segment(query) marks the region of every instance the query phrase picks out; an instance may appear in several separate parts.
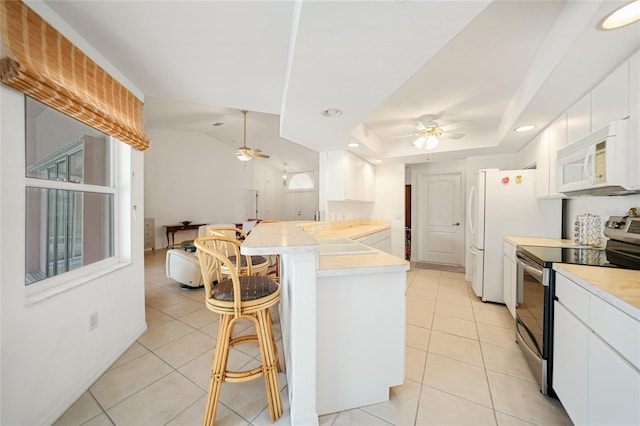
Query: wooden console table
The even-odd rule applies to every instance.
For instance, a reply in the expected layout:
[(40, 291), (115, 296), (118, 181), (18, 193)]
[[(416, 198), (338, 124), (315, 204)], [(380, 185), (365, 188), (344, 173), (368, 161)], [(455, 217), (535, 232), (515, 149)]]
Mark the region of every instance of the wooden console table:
[[(167, 243), (168, 249), (175, 244), (175, 236), (176, 232), (180, 231), (191, 230), (197, 230), (201, 226), (206, 224), (191, 224), (187, 225), (179, 224), (177, 225), (163, 225), (166, 229)], [(171, 236), (171, 245), (170, 242), (170, 234)]]

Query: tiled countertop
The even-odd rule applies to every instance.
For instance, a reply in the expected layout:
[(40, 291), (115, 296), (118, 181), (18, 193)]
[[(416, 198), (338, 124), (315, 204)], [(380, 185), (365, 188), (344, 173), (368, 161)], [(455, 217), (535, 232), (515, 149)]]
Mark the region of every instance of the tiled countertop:
[[(391, 228), (389, 222), (382, 220), (360, 219), (337, 222), (315, 222), (304, 226), (304, 228), (312, 232), (315, 238), (333, 238), (340, 237), (352, 239), (356, 239)], [(314, 227), (317, 231), (313, 232)]]
[(575, 282), (588, 291), (594, 294), (631, 316), (640, 321), (640, 271), (614, 268), (567, 264), (554, 264), (553, 269)]
[[(590, 292), (594, 294), (633, 317), (640, 320), (640, 271), (603, 267), (554, 263), (553, 269), (566, 276)], [(526, 245), (556, 247), (581, 247), (571, 240), (565, 239), (507, 236), (503, 239), (513, 245)]]
[(318, 276), (331, 276), (336, 275), (359, 274), (379, 273), (395, 271), (396, 269), (405, 271), (409, 269), (409, 262), (403, 259), (381, 251), (376, 250), (377, 253), (367, 254), (329, 256), (319, 256), (319, 265)]
[(516, 236), (505, 236), (504, 240), (509, 243), (516, 246), (521, 245), (541, 246), (552, 247), (578, 247), (579, 245), (572, 241), (568, 239), (548, 238), (530, 237)]
[[(389, 228), (388, 222), (382, 221), (375, 223), (375, 221), (354, 221), (330, 223), (331, 227), (325, 228), (313, 237), (302, 229), (311, 226), (320, 226), (326, 224), (321, 222), (308, 223), (291, 221), (267, 223), (258, 225), (249, 235), (241, 247), (242, 254), (259, 255), (281, 254), (313, 250), (317, 250), (318, 243), (315, 238), (331, 238), (340, 237), (352, 239), (360, 237)], [(334, 255), (319, 256), (318, 276), (361, 274), (388, 272), (395, 270), (409, 270), (409, 262), (403, 259), (381, 251), (377, 250), (373, 254)]]

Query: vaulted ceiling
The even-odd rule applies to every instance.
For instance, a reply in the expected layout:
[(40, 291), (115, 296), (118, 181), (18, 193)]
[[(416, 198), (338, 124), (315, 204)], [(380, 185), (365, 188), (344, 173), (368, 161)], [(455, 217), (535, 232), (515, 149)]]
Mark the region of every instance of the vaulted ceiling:
[[(312, 168), (318, 152), (345, 148), (348, 142), (359, 141), (360, 147), (351, 149), (366, 159), (417, 163), (426, 161), (426, 152), (411, 145), (416, 131), (417, 119), (431, 114), (441, 127), (458, 123), (455, 132), (465, 134), (461, 139), (445, 139), (432, 151), (434, 159), (516, 151), (640, 47), (640, 22), (609, 32), (598, 28), (603, 17), (627, 1), (410, 1), (63, 1), (45, 0), (45, 4), (127, 76), (145, 95), (146, 128), (200, 131), (234, 147), (242, 144), (242, 108), (250, 111), (247, 118), (247, 145), (270, 153), (273, 165), (287, 161), (292, 171)], [(514, 126), (533, 123), (537, 129), (527, 134), (514, 133)], [(331, 119), (320, 113), (328, 108), (340, 108), (343, 114)]]

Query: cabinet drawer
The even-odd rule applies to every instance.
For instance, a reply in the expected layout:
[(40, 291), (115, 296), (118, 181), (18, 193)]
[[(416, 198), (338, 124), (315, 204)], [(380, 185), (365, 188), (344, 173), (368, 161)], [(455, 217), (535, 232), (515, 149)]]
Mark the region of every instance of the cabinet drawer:
[(618, 352), (630, 363), (638, 369), (640, 369), (640, 322), (629, 316), (596, 296), (591, 296), (591, 302), (590, 327), (607, 343)]
[(561, 274), (556, 274), (556, 289), (555, 294), (561, 304), (563, 305), (578, 318), (585, 323), (589, 324), (590, 293)]

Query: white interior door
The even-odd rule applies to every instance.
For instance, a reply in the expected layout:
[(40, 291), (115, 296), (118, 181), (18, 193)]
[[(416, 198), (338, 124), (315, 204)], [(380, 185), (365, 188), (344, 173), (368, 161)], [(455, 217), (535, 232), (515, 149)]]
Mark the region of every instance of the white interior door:
[(245, 192), (245, 218), (242, 219), (255, 218), (259, 218), (258, 203), (258, 190), (247, 189)]
[(464, 260), (464, 217), (461, 198), (461, 175), (457, 173), (445, 174), (419, 175), (419, 211), (419, 239), (418, 248), (420, 261), (438, 263), (462, 265)]

